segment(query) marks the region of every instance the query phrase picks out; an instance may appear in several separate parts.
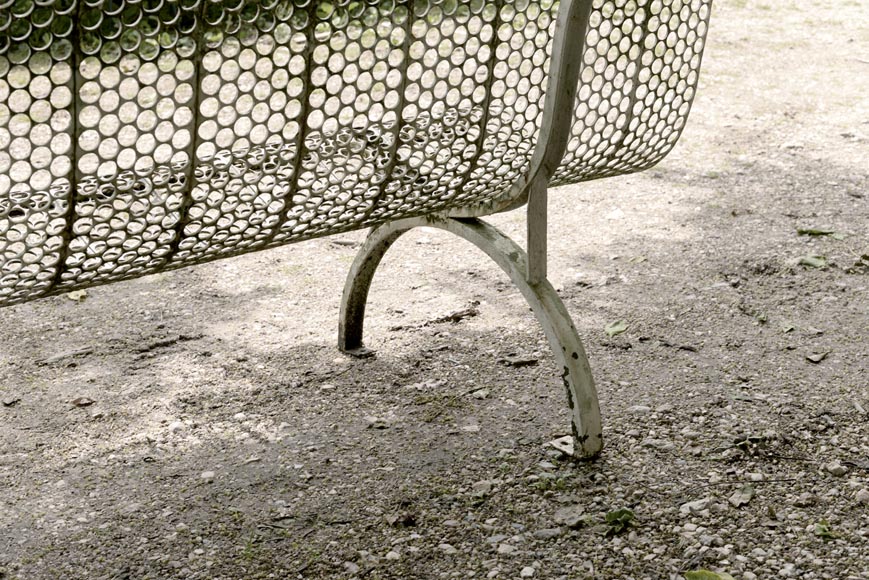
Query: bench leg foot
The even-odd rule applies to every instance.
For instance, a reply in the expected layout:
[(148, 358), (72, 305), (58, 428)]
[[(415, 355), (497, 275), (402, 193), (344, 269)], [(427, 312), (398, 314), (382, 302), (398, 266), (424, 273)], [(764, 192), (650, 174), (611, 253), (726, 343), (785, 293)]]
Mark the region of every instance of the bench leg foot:
[(372, 230), (352, 264), (345, 286), (341, 306), (339, 330), (339, 349), (351, 353), (363, 348), (362, 342), (365, 307), (370, 286), (377, 267), (390, 246), (404, 233), (416, 227), (426, 226), (446, 230), (474, 244), (491, 258), (507, 273), (526, 299), (542, 326), (549, 341), (565, 387), (572, 416), (572, 434), (574, 441), (574, 456), (579, 459), (593, 459), (602, 450), (601, 420), (597, 394), (585, 351), (567, 310), (554, 289), (546, 279), (534, 284), (527, 282), (527, 257), (525, 252), (512, 240), (495, 228), (478, 219), (425, 218), (406, 218), (390, 222)]

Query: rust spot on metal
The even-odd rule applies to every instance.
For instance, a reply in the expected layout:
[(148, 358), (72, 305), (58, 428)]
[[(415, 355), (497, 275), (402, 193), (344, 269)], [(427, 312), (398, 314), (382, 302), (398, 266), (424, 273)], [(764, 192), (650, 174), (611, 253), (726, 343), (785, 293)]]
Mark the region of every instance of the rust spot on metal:
[(572, 434), (574, 438), (575, 442), (580, 444), (580, 446), (586, 442), (590, 437), (587, 435), (579, 435), (577, 428), (575, 423), (572, 423)]
[(570, 409), (573, 410), (575, 405), (573, 398), (573, 391), (568, 377), (569, 377), (570, 372), (567, 366), (563, 367), (562, 380), (567, 393), (568, 404)]

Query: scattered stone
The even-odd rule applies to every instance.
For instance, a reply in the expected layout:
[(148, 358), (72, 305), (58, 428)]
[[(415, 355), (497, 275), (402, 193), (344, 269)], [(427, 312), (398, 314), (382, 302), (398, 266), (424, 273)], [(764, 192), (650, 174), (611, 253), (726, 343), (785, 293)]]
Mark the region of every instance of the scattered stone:
[(534, 576), (535, 574), (535, 570), (532, 566), (527, 566), (522, 568), (520, 572), (520, 577), (523, 578), (530, 578)]
[(472, 392), (471, 396), (476, 399), (481, 400), (488, 398), (490, 393), (488, 389), (479, 389)]
[(125, 515), (130, 515), (140, 511), (142, 507), (143, 507), (141, 503), (136, 502), (132, 502), (128, 504), (121, 508), (120, 512)]
[(11, 407), (17, 404), (21, 399), (18, 397), (13, 396), (11, 397), (6, 397), (2, 399), (2, 405), (5, 407)]
[(385, 555), (385, 559), (388, 560), (392, 561), (399, 560), (401, 556), (398, 552), (394, 551), (390, 551)]
[(372, 416), (366, 416), (365, 420), (367, 424), (367, 428), (370, 429), (384, 430), (389, 428), (388, 422), (384, 419)]
[(346, 561), (343, 565), (346, 571), (351, 575), (357, 575), (360, 571), (360, 567), (356, 564), (354, 562)]
[(169, 432), (174, 434), (182, 432), (186, 428), (185, 424), (179, 421), (174, 421), (169, 426)]
[(679, 509), (681, 514), (697, 514), (707, 509), (713, 499), (708, 497), (682, 504)]
[(835, 461), (825, 465), (825, 469), (832, 475), (838, 477), (842, 477), (848, 473), (848, 468), (836, 461)]
[(628, 408), (627, 411), (632, 414), (646, 414), (652, 411), (651, 407), (643, 405), (635, 405)]
[(499, 545), (497, 549), (497, 553), (501, 555), (506, 555), (513, 554), (516, 550), (515, 546), (508, 544), (504, 543)]
[(209, 483), (213, 481), (216, 475), (214, 471), (205, 471), (200, 474), (200, 478), (205, 481)]
[(576, 504), (561, 508), (555, 512), (554, 519), (555, 523), (566, 526), (569, 528), (579, 528), (584, 522), (583, 518), (585, 514), (583, 506)]
[(444, 554), (449, 555), (453, 555), (459, 552), (457, 549), (451, 545), (446, 543), (441, 543), (438, 547)]
[(808, 492), (802, 493), (794, 502), (795, 507), (808, 507), (814, 505), (817, 501), (816, 496)]
[(810, 355), (806, 355), (806, 359), (810, 362), (814, 364), (818, 364), (827, 358), (830, 353), (828, 352), (823, 352), (821, 353), (815, 353)]
[(869, 505), (869, 489), (864, 488), (857, 491), (855, 495), (855, 499), (860, 503), (864, 505)]
[(535, 539), (544, 540), (548, 540), (558, 538), (564, 534), (564, 529), (560, 527), (555, 528), (548, 528), (535, 531), (532, 535)]
[(486, 480), (476, 482), (472, 486), (474, 496), (481, 497), (485, 496), (491, 493), (493, 488), (493, 482)]
[(72, 404), (77, 407), (86, 407), (94, 404), (96, 401), (88, 397), (79, 397), (71, 401)]
[(640, 443), (645, 447), (653, 448), (664, 451), (669, 451), (675, 449), (675, 445), (671, 442), (666, 440), (661, 439), (647, 438)]

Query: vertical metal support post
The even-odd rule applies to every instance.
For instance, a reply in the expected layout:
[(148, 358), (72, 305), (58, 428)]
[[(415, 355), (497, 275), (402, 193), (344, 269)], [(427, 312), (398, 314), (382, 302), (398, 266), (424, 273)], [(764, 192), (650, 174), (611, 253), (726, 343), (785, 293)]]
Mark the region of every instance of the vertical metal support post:
[(544, 179), (537, 179), (532, 183), (527, 210), (527, 279), (528, 283), (534, 285), (539, 284), (547, 278), (547, 226), (548, 222), (547, 211), (548, 198), (547, 183)]

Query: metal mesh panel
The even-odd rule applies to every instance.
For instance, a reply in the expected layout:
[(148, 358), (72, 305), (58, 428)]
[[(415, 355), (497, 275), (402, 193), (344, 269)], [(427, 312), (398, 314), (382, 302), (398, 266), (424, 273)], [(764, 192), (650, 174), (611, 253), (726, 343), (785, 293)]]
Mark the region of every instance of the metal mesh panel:
[[(313, 237), (375, 225), (390, 219), (447, 210), (502, 198), (529, 167), (540, 129), (558, 3), (551, 0), (333, 0), (0, 0), (0, 305)], [(571, 138), (553, 184), (569, 183), (638, 170), (656, 162), (670, 150), (685, 122), (696, 85), (711, 0), (593, 0)]]
[(598, 1), (593, 3), (575, 108), (575, 119), (566, 153), (551, 184), (558, 185), (627, 173), (647, 168), (658, 162), (671, 150), (683, 129), (694, 96), (707, 29), (711, 0)]

